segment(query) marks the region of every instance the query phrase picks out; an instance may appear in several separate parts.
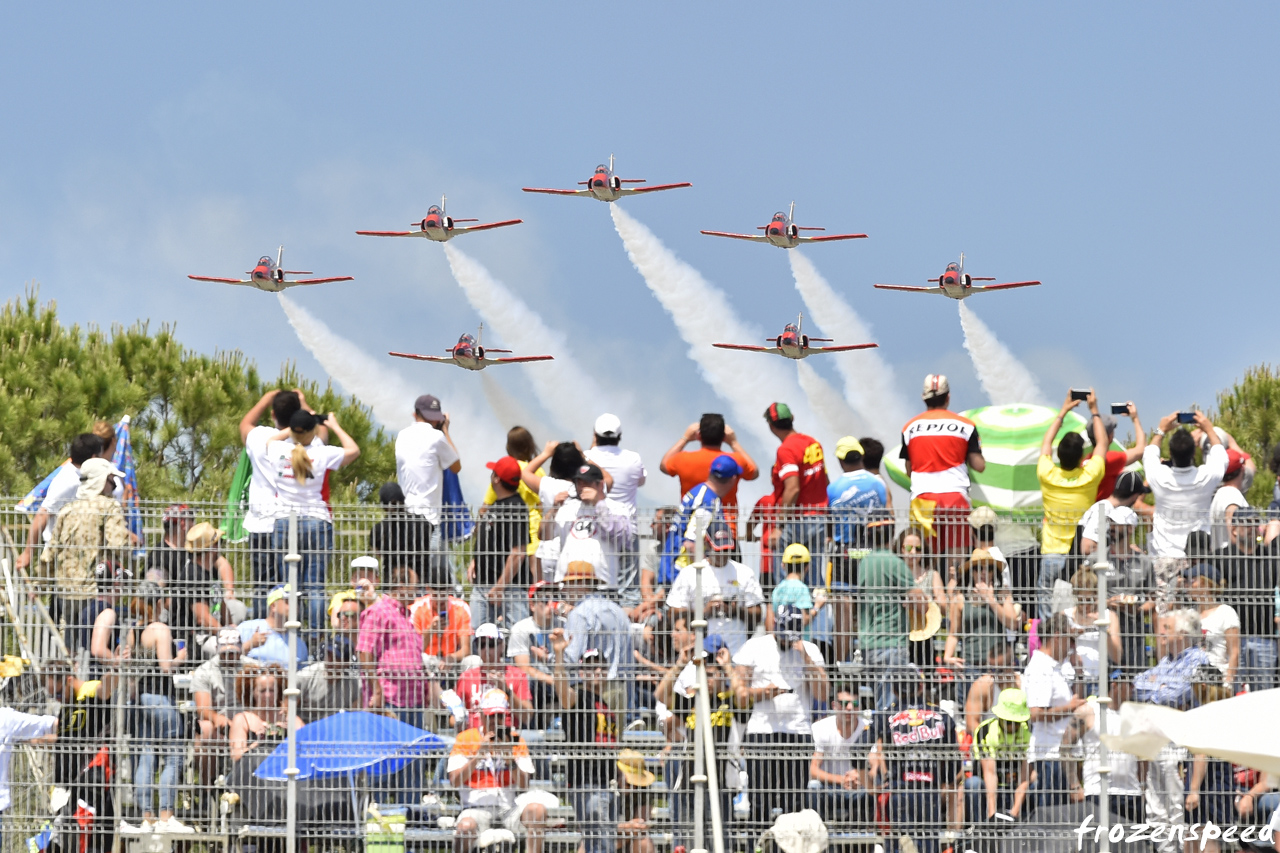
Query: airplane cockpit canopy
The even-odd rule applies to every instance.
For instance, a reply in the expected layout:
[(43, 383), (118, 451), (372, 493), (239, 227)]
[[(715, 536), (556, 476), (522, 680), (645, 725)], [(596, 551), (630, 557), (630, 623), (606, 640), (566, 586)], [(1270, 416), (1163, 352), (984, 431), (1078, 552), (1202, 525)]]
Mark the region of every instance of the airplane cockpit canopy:
[(955, 262), (951, 262), (946, 266), (946, 271), (950, 272), (959, 270), (959, 265)]
[(440, 216), (442, 213), (441, 209), (435, 205), (431, 205), (427, 212), (427, 216)]
[(463, 334), (459, 339), (458, 343), (459, 347), (464, 345), (468, 347), (475, 345), (475, 338), (469, 334)]
[(799, 332), (795, 324), (786, 324), (784, 328), (784, 334), (795, 334)]
[(268, 256), (262, 256), (257, 263), (258, 266), (274, 267), (274, 262), (272, 258)]
[(785, 212), (780, 211), (773, 214), (772, 221), (776, 222), (785, 221), (787, 217)]
[(609, 170), (607, 166), (603, 164), (601, 164), (596, 167), (595, 172), (596, 174), (607, 173)]

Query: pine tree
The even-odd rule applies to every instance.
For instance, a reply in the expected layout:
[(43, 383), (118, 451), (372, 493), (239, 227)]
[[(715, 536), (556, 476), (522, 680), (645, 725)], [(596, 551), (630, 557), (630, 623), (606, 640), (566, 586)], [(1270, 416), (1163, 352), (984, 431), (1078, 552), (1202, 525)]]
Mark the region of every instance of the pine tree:
[(65, 458), (71, 437), (89, 430), (95, 420), (118, 421), (122, 415), (130, 415), (140, 494), (146, 500), (224, 500), (241, 450), (238, 427), (240, 419), (268, 388), (301, 388), (315, 411), (333, 411), (363, 451), (358, 461), (332, 475), (331, 490), (334, 503), (371, 500), (382, 483), (394, 477), (394, 447), (391, 439), (373, 423), (369, 409), (354, 399), (300, 378), (294, 365), (286, 362), (277, 378), (264, 382), (255, 365), (237, 350), (201, 355), (181, 346), (167, 324), (153, 333), (146, 322), (111, 327), (109, 334), (96, 327), (62, 326), (57, 319), (55, 302), (41, 304), (35, 288), (0, 309), (0, 493), (21, 496)]
[(1244, 451), (1251, 454), (1258, 468), (1258, 474), (1246, 497), (1251, 505), (1265, 507), (1271, 502), (1275, 475), (1269, 468), (1273, 454), (1280, 441), (1280, 371), (1265, 363), (1248, 369), (1242, 379), (1218, 395), (1217, 403), (1218, 413), (1212, 420), (1231, 434)]

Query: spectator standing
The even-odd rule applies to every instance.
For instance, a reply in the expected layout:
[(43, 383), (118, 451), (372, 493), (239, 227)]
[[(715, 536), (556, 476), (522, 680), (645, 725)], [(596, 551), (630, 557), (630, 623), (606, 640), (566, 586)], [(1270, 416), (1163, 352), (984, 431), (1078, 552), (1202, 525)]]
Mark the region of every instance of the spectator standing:
[[(1091, 697), (1076, 709), (1064, 737), (1063, 750), (1069, 755), (1078, 743), (1079, 759), (1069, 763), (1069, 791), (1072, 802), (1086, 802), (1091, 811), (1096, 810), (1100, 796), (1100, 759), (1099, 716), (1102, 708), (1096, 697)], [(1114, 749), (1108, 753), (1109, 775), (1109, 807), (1114, 823), (1138, 824), (1144, 822), (1143, 791), (1139, 777), (1138, 760), (1136, 756)], [(1109, 706), (1106, 710), (1108, 732), (1117, 734), (1121, 729), (1120, 709), (1131, 696), (1132, 685), (1120, 668), (1110, 672)]]
[(48, 488), (44, 499), (32, 519), (25, 548), (15, 561), (17, 569), (26, 569), (32, 560), (37, 542), (48, 543), (51, 538), (53, 522), (62, 508), (77, 498), (77, 493), (81, 485), (80, 468), (85, 462), (98, 456), (102, 449), (102, 439), (93, 433), (82, 433), (72, 440), (69, 450), (69, 459), (60, 466)]
[(1161, 418), (1153, 443), (1147, 445), (1143, 455), (1144, 472), (1156, 500), (1152, 531), (1149, 537), (1149, 550), (1154, 559), (1157, 611), (1163, 613), (1172, 597), (1176, 581), (1182, 568), (1187, 535), (1193, 530), (1208, 530), (1208, 512), (1213, 496), (1225, 473), (1227, 461), (1226, 451), (1208, 418), (1203, 413), (1195, 412), (1195, 422), (1210, 440), (1210, 446), (1201, 466), (1194, 466), (1196, 443), (1187, 429), (1179, 428), (1169, 438), (1170, 465), (1164, 466), (1160, 456), (1160, 442), (1179, 420), (1176, 412)]
[(364, 679), (364, 696), (366, 708), (373, 710), (387, 709), (403, 722), (423, 729), (426, 680), (421, 656), (422, 642), (412, 622), (409, 607), (416, 597), (417, 575), (410, 567), (396, 567), (389, 572), (390, 589), (362, 614), (356, 648)]
[[(297, 517), (297, 549), (302, 558), (299, 568), (299, 590), (305, 597), (308, 628), (315, 646), (321, 644), (320, 633), (325, 627), (325, 579), (333, 542), (332, 516), (324, 498), (325, 472), (337, 470), (354, 462), (360, 456), (360, 448), (339, 424), (334, 413), (324, 417), (300, 409), (291, 417), (289, 429), (278, 432), (268, 446), (266, 453), (275, 473), (275, 487), (280, 513), (275, 522), (275, 549), (282, 553), (289, 549), (290, 514)], [(315, 441), (322, 424), (338, 437), (342, 447), (335, 447)]]
[(973, 730), (971, 751), (977, 772), (964, 782), (966, 822), (995, 822), (998, 812), (1016, 820), (1027, 813), (1026, 803), (1031, 780), (1028, 759), (1030, 736), (1028, 721), (1030, 717), (1026, 694), (1021, 689), (1009, 688), (1001, 691), (990, 716)]
[(923, 617), (927, 607), (927, 596), (921, 590), (906, 563), (889, 550), (893, 535), (893, 519), (886, 514), (871, 517), (866, 526), (866, 544), (870, 552), (861, 562), (859, 568), (860, 599), (858, 606), (858, 630), (859, 646), (868, 675), (875, 682), (875, 706), (878, 711), (886, 710), (895, 700), (894, 689), (887, 676), (890, 670), (897, 671), (910, 663), (908, 644), (909, 632), (908, 609)]
[[(1199, 645), (1201, 626), (1198, 612), (1190, 608), (1160, 614), (1157, 620), (1157, 643), (1160, 661), (1155, 667), (1138, 675), (1133, 682), (1134, 698), (1138, 701), (1184, 710), (1194, 706), (1193, 677), (1200, 666), (1213, 666), (1206, 652)], [(1169, 742), (1156, 758), (1148, 762), (1146, 778), (1146, 817), (1151, 826), (1161, 828), (1161, 841), (1155, 845), (1158, 853), (1177, 853), (1176, 828), (1184, 824), (1184, 784), (1179, 771), (1187, 756), (1185, 749)]]
[[(288, 618), (290, 589), (287, 585), (274, 588), (267, 596), (267, 618), (247, 620), (238, 625), (243, 656), (262, 664), (275, 664), (287, 668), (289, 661), (289, 645), (286, 624)], [(311, 658), (306, 643), (298, 637), (297, 659), (300, 664), (304, 664)]]
[(903, 429), (901, 456), (906, 474), (911, 480), (911, 519), (929, 538), (940, 537), (935, 551), (941, 553), (966, 552), (969, 545), (969, 532), (965, 520), (969, 510), (970, 469), (979, 474), (986, 469), (977, 428), (972, 421), (948, 410), (950, 390), (947, 376), (931, 373), (924, 379), (922, 395), (926, 411), (907, 422)]
[(502, 621), (509, 627), (528, 615), (527, 589), (531, 582), (527, 566), (527, 547), (529, 543), (529, 508), (518, 492), (522, 472), (517, 461), (509, 455), (486, 465), (491, 470), (490, 487), (498, 498), (479, 518), (476, 527), (474, 556), (469, 568), (469, 578), (472, 584), (470, 606), (473, 629), (483, 624)]
[(1237, 688), (1246, 685), (1252, 692), (1276, 687), (1277, 649), (1275, 611), (1273, 591), (1280, 582), (1280, 521), (1273, 519), (1264, 525), (1262, 515), (1255, 509), (1246, 507), (1235, 510), (1228, 528), (1233, 543), (1222, 552), (1219, 561), (1223, 568), (1224, 589), (1223, 598), (1235, 608), (1240, 620), (1241, 649)]
[[(1149, 494), (1151, 490), (1144, 482), (1141, 474), (1137, 472), (1123, 472), (1117, 478), (1108, 496), (1104, 498), (1109, 521), (1115, 517), (1115, 510), (1121, 508), (1132, 509), (1144, 495)], [(1100, 510), (1099, 503), (1094, 503), (1083, 515), (1080, 522), (1080, 552), (1084, 555), (1090, 555), (1096, 550)]]
[[(923, 596), (927, 623), (927, 615), (931, 604), (938, 609), (941, 618), (942, 609), (948, 606), (950, 598), (934, 565), (934, 556), (928, 553), (928, 546), (919, 530), (908, 527), (894, 541), (893, 550), (906, 564), (914, 580), (914, 584)], [(922, 639), (909, 639), (908, 646), (910, 661), (925, 670), (930, 669), (936, 665), (934, 637), (931, 635)]]
[(369, 550), (386, 567), (397, 565), (413, 568), (420, 578), (431, 582), (432, 576), (430, 569), (432, 523), (421, 515), (410, 513), (406, 507), (404, 491), (398, 483), (391, 482), (383, 485), (378, 492), (384, 515), (383, 519), (373, 525), (369, 534)]
[(223, 533), (208, 522), (201, 522), (188, 530), (185, 546), (187, 557), (178, 572), (167, 581), (166, 589), (170, 601), (169, 622), (176, 640), (183, 642), (191, 651), (189, 656), (202, 661), (216, 655), (216, 636), (220, 628), (235, 623), (219, 574), (220, 556), (218, 544)]
[(883, 481), (864, 467), (864, 447), (855, 437), (847, 436), (837, 441), (835, 454), (843, 474), (828, 486), (828, 499), (830, 508), (832, 552), (831, 565), (831, 582), (836, 654), (838, 662), (851, 659), (855, 609), (854, 602), (858, 585), (858, 561), (864, 552), (865, 524), (870, 511), (888, 506), (888, 491)]
[(815, 701), (824, 704), (829, 697), (824, 658), (816, 645), (801, 639), (802, 613), (793, 606), (782, 606), (775, 616), (773, 631), (749, 639), (731, 659), (735, 666), (733, 685), (739, 707), (752, 707), (744, 741), (750, 787), (751, 821), (762, 828), (771, 824), (773, 807), (781, 807), (784, 813), (799, 811), (807, 795), (813, 740), (810, 714)]
[[(1155, 577), (1152, 559), (1133, 543), (1133, 536), (1139, 520), (1136, 512), (1126, 505), (1108, 507), (1108, 558), (1112, 565), (1109, 587), (1110, 596), (1108, 605), (1118, 617), (1122, 656), (1117, 662), (1130, 676), (1148, 667), (1146, 648), (1147, 619), (1155, 610)], [(1126, 478), (1140, 479), (1139, 475), (1128, 471), (1119, 478), (1111, 500), (1126, 487)]]
[[(704, 614), (708, 621), (707, 634), (720, 636), (733, 655), (740, 650), (763, 616), (764, 601), (763, 592), (753, 572), (746, 566), (730, 558), (736, 547), (732, 529), (725, 522), (714, 522), (704, 534), (706, 568), (701, 573)], [(693, 607), (698, 564), (694, 563), (682, 568), (672, 585), (666, 601), (668, 608), (689, 617)]]
[(93, 458), (82, 463), (79, 471), (80, 483), (75, 499), (61, 508), (53, 521), (50, 538), (39, 560), (53, 578), (53, 591), (49, 609), (53, 622), (66, 624), (67, 647), (74, 647), (76, 637), (89, 630), (91, 625), (77, 625), (85, 604), (98, 595), (95, 567), (101, 562), (124, 565), (128, 561), (129, 533), (120, 503), (107, 496), (114, 488), (115, 478), (125, 475), (105, 460)]
[(635, 515), (624, 505), (606, 496), (603, 472), (594, 463), (585, 463), (574, 473), (573, 486), (576, 497), (557, 497), (551, 522), (544, 521), (543, 539), (554, 537), (559, 541), (556, 580), (563, 580), (570, 562), (586, 560), (594, 566), (599, 583), (612, 591), (617, 591), (621, 554), (629, 548), (635, 536)]
[[(1105, 459), (1105, 472), (1099, 484), (1095, 500), (1103, 500), (1110, 497), (1116, 481), (1125, 468), (1141, 459), (1147, 443), (1147, 437), (1141, 425), (1136, 406), (1131, 400), (1126, 405), (1127, 415), (1132, 421), (1136, 439), (1133, 447), (1122, 450), (1110, 450), (1111, 444), (1114, 440), (1117, 425), (1114, 417), (1108, 414), (1101, 417), (1106, 432)], [(1093, 453), (1098, 453), (1096, 444)]]
[(24, 713), (10, 707), (0, 708), (0, 821), (5, 821), (4, 831), (0, 838), (5, 843), (5, 849), (9, 849), (9, 828), (6, 814), (13, 803), (10, 785), (10, 768), (15, 743), (33, 741), (50, 742), (56, 739), (57, 717), (52, 715), (39, 715)]
[(1077, 527), (1085, 511), (1095, 502), (1099, 484), (1105, 473), (1106, 431), (1097, 407), (1096, 393), (1090, 389), (1087, 399), (1094, 439), (1094, 451), (1082, 466), (1084, 439), (1079, 433), (1069, 432), (1058, 442), (1058, 464), (1054, 465), (1052, 455), (1053, 442), (1062, 428), (1066, 415), (1080, 403), (1070, 390), (1058, 414), (1043, 436), (1037, 467), (1037, 474), (1042, 494), (1044, 511), (1041, 533), (1041, 560), (1037, 580), (1037, 612), (1040, 618), (1046, 618), (1052, 613), (1051, 600), (1056, 581), (1065, 579), (1068, 556), (1073, 550)]
[[(560, 541), (545, 524), (554, 518), (558, 501), (562, 502), (573, 494), (573, 475), (587, 461), (575, 442), (547, 442), (542, 453), (532, 459), (521, 471), (522, 484), (538, 494), (542, 526), (539, 531), (539, 544), (535, 551), (535, 577), (553, 581), (556, 572)], [(538, 474), (545, 462), (548, 474)]]
[(1028, 756), (1035, 771), (1037, 787), (1034, 805), (1036, 809), (1059, 805), (1066, 802), (1066, 780), (1061, 761), (1061, 743), (1071, 717), (1084, 700), (1073, 694), (1074, 669), (1069, 661), (1072, 639), (1070, 622), (1065, 614), (1057, 613), (1040, 622), (1039, 631), (1040, 646), (1031, 654), (1021, 679), (1030, 711), (1031, 732)]
[(471, 851), (479, 834), (497, 826), (507, 829), (519, 838), (527, 838), (527, 853), (542, 853), (547, 810), (557, 804), (553, 795), (544, 791), (519, 792), (527, 787), (535, 769), (526, 742), (510, 725), (508, 700), (500, 690), (491, 690), (482, 700), (481, 725), (462, 732), (455, 741), (446, 768), (450, 784), (463, 790), (463, 808), (456, 825), (456, 838), (462, 851)]
[(881, 480), (886, 487), (885, 500), (886, 508), (893, 510), (893, 501), (892, 492), (889, 488), (889, 484), (881, 472), (881, 466), (885, 451), (884, 445), (880, 440), (865, 436), (858, 439), (863, 448), (863, 463), (866, 470)]
[(506, 655), (505, 643), (496, 625), (492, 623), (485, 623), (477, 628), (474, 640), (476, 652), (480, 659), (480, 664), (464, 671), (458, 680), (456, 690), (469, 714), (468, 721), (458, 721), (472, 728), (479, 726), (480, 707), (483, 699), (491, 689), (499, 689), (507, 696), (519, 715), (518, 719), (522, 722), (531, 706), (532, 698), (527, 677), (522, 669), (505, 663)]
[(631, 533), (618, 544), (618, 570), (616, 582), (619, 597), (625, 608), (632, 609), (640, 604), (638, 537), (635, 525), (637, 489), (645, 484), (647, 472), (638, 453), (620, 448), (622, 429), (620, 420), (614, 415), (606, 413), (596, 419), (592, 447), (584, 453), (585, 458), (610, 474), (610, 482), (608, 486), (609, 497), (626, 508), (632, 517)]
[(425, 518), (433, 530), (439, 526), (443, 492), (443, 473), (445, 469), (458, 473), (461, 469), (460, 458), (449, 432), (450, 421), (438, 398), (430, 394), (418, 396), (414, 406), (414, 423), (398, 432), (395, 446), (397, 479), (404, 492), (408, 513)]
[[(812, 554), (823, 554), (826, 536), (825, 514), (828, 501), (827, 490), (829, 483), (822, 446), (813, 437), (795, 431), (792, 412), (787, 404), (774, 402), (763, 413), (770, 430), (780, 441), (771, 473), (773, 504), (782, 525), (782, 546), (797, 543), (805, 545)], [(817, 585), (817, 578), (807, 580), (811, 586)]]
[(676, 523), (679, 530), (688, 540), (693, 538), (688, 526), (694, 512), (700, 509), (704, 509), (710, 512), (713, 518), (729, 524), (736, 535), (736, 526), (729, 515), (725, 501), (728, 495), (736, 491), (742, 470), (737, 462), (732, 456), (725, 454), (716, 458), (712, 463), (706, 481), (696, 485), (685, 494), (682, 499), (680, 515)]
[(812, 727), (814, 750), (809, 769), (811, 784), (816, 780), (821, 786), (814, 795), (814, 806), (827, 824), (840, 823), (870, 824), (875, 816), (874, 797), (867, 789), (862, 770), (856, 762), (862, 751), (860, 745), (866, 725), (862, 717), (856, 692), (849, 685), (843, 685), (836, 691), (831, 715), (814, 723)]
[(1227, 463), (1222, 483), (1214, 494), (1210, 504), (1210, 531), (1212, 548), (1217, 552), (1231, 543), (1228, 526), (1235, 511), (1249, 505), (1243, 491), (1243, 484), (1246, 478), (1246, 470), (1245, 463), (1250, 459), (1249, 455), (1227, 448)]
[[(1097, 607), (1098, 577), (1090, 567), (1078, 569), (1070, 580), (1075, 604), (1063, 610), (1075, 635), (1074, 647), (1075, 661), (1079, 663), (1078, 674), (1083, 683), (1084, 696), (1097, 695), (1101, 675), (1100, 662), (1101, 631), (1097, 625), (1099, 618)], [(1109, 660), (1114, 662), (1122, 659), (1122, 648), (1119, 619), (1108, 610), (1104, 615), (1109, 625), (1106, 640)]]
[(793, 605), (801, 611), (803, 628), (807, 631), (815, 617), (827, 603), (826, 590), (823, 586), (811, 592), (804, 579), (810, 575), (812, 560), (807, 548), (803, 544), (795, 543), (785, 549), (782, 556), (782, 565), (787, 576), (771, 591), (770, 598), (771, 609), (766, 610), (766, 628), (772, 631), (773, 615), (782, 605)]
[(63, 660), (47, 660), (44, 666), (46, 692), (51, 700), (60, 703), (56, 735), (58, 746), (52, 757), (52, 783), (71, 792), (70, 803), (83, 803), (87, 806), (77, 818), (64, 825), (65, 849), (87, 853), (106, 853), (112, 849), (114, 832), (114, 802), (110, 782), (115, 770), (108, 741), (112, 737), (113, 709), (111, 701), (119, 682), (118, 673), (113, 667), (99, 680), (81, 680), (74, 675), (70, 662)]
[(1199, 563), (1184, 570), (1183, 581), (1189, 603), (1198, 610), (1201, 621), (1203, 645), (1213, 665), (1223, 675), (1223, 687), (1232, 688), (1237, 682), (1240, 653), (1240, 619), (1234, 607), (1221, 601), (1221, 574), (1217, 567), (1210, 563)]
[[(522, 426), (514, 426), (507, 432), (506, 454), (516, 460), (521, 472), (537, 454), (536, 444), (534, 438), (528, 429)], [(541, 520), (541, 505), (537, 491), (530, 489), (524, 482), (522, 476), (518, 478), (517, 491), (529, 509), (529, 541), (527, 552), (531, 563), (540, 542), (539, 535)], [(480, 512), (486, 512), (484, 508), (492, 505), (499, 499), (493, 488), (489, 486), (486, 491)], [(540, 466), (532, 472), (540, 476), (546, 473)]]
[(196, 765), (202, 784), (208, 785), (225, 772), (229, 731), (234, 713), (234, 680), (238, 675), (241, 658), (241, 647), (239, 629), (233, 627), (221, 628), (217, 635), (217, 655), (196, 668), (192, 676), (191, 686), (198, 719), (194, 737)]
[[(705, 413), (697, 424), (691, 424), (680, 438), (662, 458), (659, 469), (662, 473), (679, 479), (681, 497), (687, 494), (696, 486), (708, 480), (712, 464), (722, 455), (730, 455), (741, 469), (740, 479), (751, 481), (757, 479), (759, 472), (755, 462), (738, 441), (735, 432), (726, 423), (722, 414)], [(727, 520), (736, 524), (737, 514), (737, 482), (723, 498)], [(690, 452), (685, 449), (693, 441), (699, 442), (699, 448)], [(722, 449), (726, 441), (729, 445), (729, 452)]]

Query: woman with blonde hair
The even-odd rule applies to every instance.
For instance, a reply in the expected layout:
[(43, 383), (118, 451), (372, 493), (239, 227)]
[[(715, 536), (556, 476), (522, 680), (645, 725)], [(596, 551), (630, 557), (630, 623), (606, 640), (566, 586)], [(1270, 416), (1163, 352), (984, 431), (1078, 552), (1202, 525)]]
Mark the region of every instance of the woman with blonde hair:
[(1183, 570), (1183, 581), (1189, 602), (1200, 612), (1204, 647), (1211, 661), (1223, 676), (1224, 687), (1229, 689), (1235, 687), (1240, 655), (1240, 619), (1238, 613), (1231, 605), (1222, 603), (1220, 592), (1222, 584), (1220, 571), (1211, 563), (1200, 563)]
[[(360, 448), (339, 424), (334, 414), (323, 416), (301, 409), (291, 417), (288, 428), (277, 433), (268, 444), (267, 453), (280, 515), (275, 521), (274, 546), (279, 553), (288, 552), (289, 514), (297, 515), (297, 549), (302, 559), (299, 569), (300, 591), (305, 595), (308, 626), (313, 635), (308, 641), (315, 648), (322, 646), (318, 632), (324, 629), (326, 604), (325, 591), (326, 570), (333, 544), (332, 517), (324, 496), (327, 473), (349, 465), (360, 456)], [(317, 438), (317, 430), (323, 424), (340, 440), (341, 447), (330, 446)]]

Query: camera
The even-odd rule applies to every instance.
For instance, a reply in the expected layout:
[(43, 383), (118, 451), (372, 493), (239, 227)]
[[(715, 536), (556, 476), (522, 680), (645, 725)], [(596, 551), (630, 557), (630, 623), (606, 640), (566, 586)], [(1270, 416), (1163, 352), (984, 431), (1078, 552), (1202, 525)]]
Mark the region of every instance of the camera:
[(1070, 392), (1071, 398), (1074, 401), (1087, 401), (1090, 393), (1089, 389), (1077, 389), (1073, 388)]
[(1177, 415), (1177, 422), (1181, 424), (1192, 424), (1196, 422), (1196, 412), (1179, 412)]
[(1111, 414), (1114, 415), (1127, 415), (1129, 410), (1127, 404), (1119, 403), (1113, 403), (1110, 408)]

